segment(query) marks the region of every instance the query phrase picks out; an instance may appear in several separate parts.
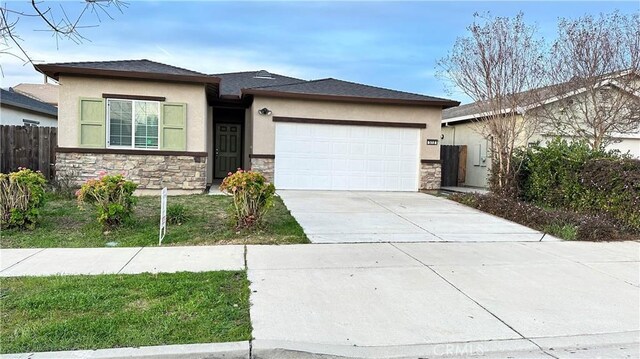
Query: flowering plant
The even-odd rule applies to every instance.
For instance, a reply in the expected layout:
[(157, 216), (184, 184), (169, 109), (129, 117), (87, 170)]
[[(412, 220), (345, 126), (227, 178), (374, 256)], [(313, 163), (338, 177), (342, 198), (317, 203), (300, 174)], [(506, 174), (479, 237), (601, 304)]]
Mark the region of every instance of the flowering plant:
[(220, 187), (220, 190), (233, 196), (233, 204), (232, 206), (236, 228), (248, 228), (252, 227), (260, 222), (265, 214), (273, 204), (273, 196), (275, 192), (275, 188), (273, 184), (269, 183), (261, 173), (239, 169), (234, 173), (229, 172)]
[(86, 181), (76, 193), (77, 199), (80, 206), (86, 203), (93, 204), (96, 208), (98, 222), (104, 226), (116, 226), (130, 218), (137, 200), (133, 194), (138, 185), (131, 181), (126, 179), (123, 174), (109, 175), (102, 170), (98, 178)]
[(31, 228), (35, 227), (39, 214), (39, 210), (44, 204), (46, 180), (40, 171), (34, 171), (19, 166), (18, 171), (7, 174), (0, 173), (0, 227), (20, 227)]

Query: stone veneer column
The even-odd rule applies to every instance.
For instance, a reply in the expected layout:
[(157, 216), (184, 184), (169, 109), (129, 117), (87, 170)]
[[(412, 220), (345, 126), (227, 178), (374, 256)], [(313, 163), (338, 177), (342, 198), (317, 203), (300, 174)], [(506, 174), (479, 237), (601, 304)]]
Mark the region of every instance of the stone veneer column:
[(251, 156), (251, 171), (259, 172), (263, 174), (268, 181), (273, 182), (274, 178), (274, 169), (275, 157), (258, 156), (255, 157)]
[(441, 165), (438, 160), (438, 162), (421, 162), (420, 173), (420, 190), (436, 190), (440, 188), (441, 182)]
[(88, 179), (96, 178), (101, 171), (109, 173), (122, 173), (129, 179), (137, 183), (140, 189), (160, 189), (165, 187), (169, 189), (192, 190), (204, 190), (206, 186), (206, 165), (207, 158), (198, 156), (138, 154), (133, 155), (113, 153), (87, 153), (57, 152), (56, 157), (56, 178), (61, 179), (69, 179), (79, 185)]

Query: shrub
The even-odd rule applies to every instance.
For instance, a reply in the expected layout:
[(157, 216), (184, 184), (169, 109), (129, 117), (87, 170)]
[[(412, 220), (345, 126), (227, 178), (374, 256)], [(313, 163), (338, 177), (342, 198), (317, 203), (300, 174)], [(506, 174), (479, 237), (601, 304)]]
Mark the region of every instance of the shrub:
[(167, 216), (167, 222), (171, 224), (181, 224), (185, 222), (188, 218), (187, 208), (181, 204), (172, 204), (167, 206), (166, 212)]
[(249, 228), (261, 222), (265, 214), (273, 205), (273, 196), (275, 192), (275, 188), (273, 184), (269, 183), (263, 175), (257, 172), (238, 170), (234, 173), (229, 173), (220, 186), (221, 191), (233, 195), (233, 200), (232, 209), (236, 228)]
[(137, 184), (126, 179), (122, 174), (112, 175), (108, 175), (102, 171), (99, 178), (86, 181), (76, 193), (79, 205), (86, 203), (93, 204), (96, 208), (98, 222), (104, 226), (116, 226), (121, 224), (130, 218), (137, 200), (133, 195), (133, 193), (137, 187)]
[(543, 147), (537, 147), (521, 152), (516, 161), (522, 164), (519, 170), (519, 197), (525, 200), (547, 208), (562, 208), (595, 215), (602, 212), (621, 221), (635, 230), (640, 231), (640, 195), (640, 160), (624, 157), (613, 151), (594, 150), (584, 143), (578, 142), (569, 143), (565, 140), (555, 139)]
[(39, 214), (39, 209), (44, 205), (46, 179), (39, 171), (35, 172), (29, 169), (19, 167), (18, 171), (7, 174), (0, 174), (0, 228), (7, 228), (14, 227), (31, 229), (35, 227)]
[(483, 211), (558, 237), (569, 240), (598, 241), (637, 240), (638, 236), (623, 223), (605, 213), (597, 214), (584, 214), (562, 209), (556, 210), (546, 209), (516, 199), (508, 198), (492, 194), (485, 195), (477, 194), (455, 194), (449, 198), (466, 205)]

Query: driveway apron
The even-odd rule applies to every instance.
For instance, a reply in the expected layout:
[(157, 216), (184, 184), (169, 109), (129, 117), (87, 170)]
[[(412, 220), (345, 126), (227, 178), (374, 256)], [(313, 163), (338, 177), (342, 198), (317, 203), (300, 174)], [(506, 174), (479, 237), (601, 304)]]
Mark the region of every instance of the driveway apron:
[(493, 242), (514, 241), (518, 242), (531, 241), (554, 241), (558, 239), (527, 227), (476, 210), (444, 198), (422, 193), (404, 192), (307, 191), (289, 191), (277, 191), (312, 243), (402, 242)]

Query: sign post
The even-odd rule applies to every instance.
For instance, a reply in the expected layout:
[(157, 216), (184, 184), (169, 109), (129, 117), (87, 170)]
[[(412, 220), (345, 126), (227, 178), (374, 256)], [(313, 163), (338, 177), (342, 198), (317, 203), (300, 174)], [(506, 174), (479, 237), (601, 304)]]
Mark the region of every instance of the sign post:
[(166, 217), (167, 197), (168, 191), (166, 187), (164, 187), (161, 192), (161, 205), (160, 222), (159, 243), (159, 247), (161, 244), (163, 239), (166, 234)]

